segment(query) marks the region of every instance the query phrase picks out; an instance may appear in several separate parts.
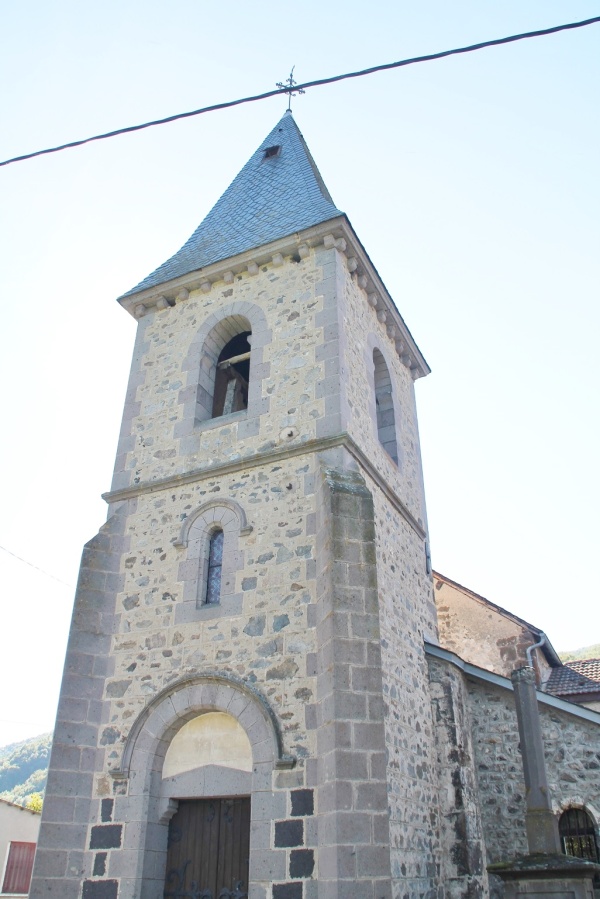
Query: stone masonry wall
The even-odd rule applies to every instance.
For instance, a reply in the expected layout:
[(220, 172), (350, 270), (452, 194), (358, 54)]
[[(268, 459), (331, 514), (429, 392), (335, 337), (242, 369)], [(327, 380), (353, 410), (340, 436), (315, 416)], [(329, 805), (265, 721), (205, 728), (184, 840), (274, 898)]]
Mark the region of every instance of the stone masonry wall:
[(434, 739), (423, 634), (435, 632), (430, 576), (426, 572), (422, 540), (375, 485), (371, 484), (374, 496), (382, 658), (383, 692), (388, 760), (388, 798), (390, 809), (392, 872), (397, 896), (429, 895), (439, 884), (440, 868), (437, 799), (438, 786)]
[[(473, 727), (473, 741), (485, 839), (489, 864), (527, 851), (525, 828), (525, 791), (517, 725), (512, 691), (479, 682), (469, 681), (469, 694)], [(587, 807), (598, 826), (600, 807), (600, 725), (544, 704), (539, 704), (549, 785), (556, 814), (570, 804)]]
[[(318, 843), (354, 845), (362, 867), (361, 896), (387, 897), (390, 834), (395, 896), (431, 895), (439, 883), (436, 764), (422, 635), (435, 633), (435, 615), (420, 526), (425, 516), (411, 374), (384, 345), (387, 336), (337, 251), (319, 247), (301, 260), (266, 266), (216, 283), (140, 320), (111, 497), (119, 511), (109, 519), (110, 551), (93, 562), (81, 586), (102, 592), (95, 609), (82, 592), (76, 628), (89, 656), (76, 684), (65, 675), (56, 758), (50, 778), (47, 822), (65, 822), (62, 856), (50, 853), (44, 863), (58, 886), (68, 864), (71, 878), (62, 894), (74, 899), (83, 881), (83, 899), (133, 899), (151, 854), (159, 866), (166, 845), (165, 822), (145, 832), (146, 805), (129, 801), (130, 784), (120, 771), (129, 734), (156, 697), (192, 676), (209, 675), (249, 684), (267, 702), (276, 717), (283, 753), (296, 761), (294, 770), (276, 770), (254, 807), (251, 869), (260, 873), (250, 899), (314, 899), (323, 863), (322, 899), (357, 896), (349, 868), (342, 874), (336, 852), (319, 860)], [(316, 569), (327, 538), (315, 489), (322, 490), (322, 466), (356, 470), (356, 462), (340, 447), (327, 453), (310, 452), (309, 441), (338, 436), (347, 428), (391, 491), (367, 477), (365, 507), (360, 506), (365, 556), (357, 567), (346, 555), (353, 547), (332, 549), (330, 587), (325, 589)], [(197, 421), (196, 393), (204, 377), (202, 341), (223, 314), (252, 326), (251, 397), (248, 410), (220, 419)], [(181, 543), (182, 524), (202, 507), (230, 517), (232, 507), (248, 522), (232, 543), (225, 542), (223, 577), (228, 599), (218, 608), (191, 603), (188, 587), (198, 573), (192, 550)], [(350, 783), (351, 806), (340, 792), (332, 812), (357, 811), (366, 832), (341, 834), (336, 823), (327, 831), (324, 787), (333, 770), (317, 760), (328, 725), (318, 707), (317, 660), (335, 717), (352, 735), (352, 759), (334, 749), (330, 757), (342, 789)], [(400, 464), (396, 467), (377, 440), (372, 375), (372, 346), (385, 353), (394, 383)], [(316, 608), (336, 610), (345, 589), (359, 590), (366, 618), (355, 617), (356, 630), (325, 648)], [(390, 831), (384, 828), (383, 745), (389, 754), (387, 771)], [(80, 802), (70, 801), (74, 770), (81, 771)], [(153, 871), (147, 899), (160, 895), (160, 872)], [(347, 698), (369, 710), (364, 718), (354, 718)], [(367, 626), (379, 593), (379, 629)], [(379, 779), (379, 788), (370, 795), (359, 783)], [(336, 870), (347, 886), (336, 893)], [(70, 709), (79, 697), (90, 707)], [(348, 664), (336, 652), (346, 647)], [(148, 770), (160, 771), (151, 757)]]
[(373, 497), (358, 472), (343, 470), (343, 455), (337, 454), (342, 467), (324, 469), (319, 502), (317, 541), (318, 545), (316, 628), (318, 645), (317, 662), (318, 678), (317, 741), (318, 757), (319, 899), (391, 899), (390, 866), (390, 834), (386, 769), (386, 753), (376, 559)]
[[(403, 514), (396, 497), (419, 525), (427, 526), (413, 378), (395, 350), (394, 336), (367, 301), (365, 292), (339, 261), (338, 289), (343, 319), (341, 335), (345, 377), (342, 386), (342, 420), (346, 430), (364, 452), (390, 491), (363, 472), (374, 502), (384, 709), (385, 717), (392, 876), (395, 896), (427, 895), (439, 885), (440, 868), (437, 793), (438, 785), (424, 638), (438, 635), (431, 577), (426, 568), (425, 538)], [(375, 404), (373, 349), (377, 347), (384, 356), (391, 377), (398, 451), (397, 466), (378, 440)]]
[(105, 752), (99, 747), (100, 733), (107, 720), (103, 698), (106, 678), (112, 674), (113, 668), (109, 654), (111, 635), (116, 626), (115, 597), (122, 586), (120, 562), (129, 545), (123, 530), (127, 507), (123, 504), (84, 549), (77, 588), (49, 769), (48, 780), (32, 880), (29, 896), (50, 899), (77, 899), (81, 894), (81, 883), (85, 873), (92, 871), (88, 846), (90, 818), (95, 816), (94, 787), (100, 777), (105, 785), (101, 794), (108, 792), (108, 782), (102, 776)]
[(448, 899), (473, 899), (488, 895), (487, 862), (483, 834), (473, 745), (472, 728), (466, 681), (460, 669), (429, 657), (430, 686), (436, 741), (440, 784), (439, 795), (442, 856), (442, 878)]
[[(394, 338), (389, 336), (386, 323), (379, 320), (376, 312), (367, 301), (365, 292), (348, 272), (342, 261), (337, 260), (342, 269), (340, 275), (340, 302), (344, 317), (342, 354), (345, 360), (344, 396), (347, 404), (346, 428), (351, 437), (361, 446), (376, 469), (400, 498), (417, 521), (424, 526), (426, 521), (419, 438), (413, 380), (409, 370), (401, 362), (396, 351)], [(384, 357), (391, 377), (397, 438), (398, 464), (394, 463), (378, 440), (375, 406), (373, 348), (378, 348)]]
[[(296, 446), (311, 439), (339, 432), (339, 355), (337, 294), (337, 251), (320, 247), (298, 263), (290, 261), (280, 267), (265, 265), (254, 275), (247, 273), (237, 275), (232, 283), (215, 282), (209, 294), (196, 289), (174, 306), (145, 315), (140, 322), (114, 478), (113, 490), (185, 473), (217, 463), (233, 462), (281, 446)], [(195, 421), (196, 395), (202, 374), (202, 346), (195, 340), (209, 316), (241, 315), (252, 323), (251, 387), (258, 382), (260, 397), (247, 411), (199, 423)]]
[[(527, 626), (470, 591), (434, 574), (435, 596), (440, 643), (445, 648), (455, 653), (463, 660), (508, 678), (514, 668), (528, 664), (526, 651), (536, 640)], [(535, 664), (543, 681), (551, 669), (542, 653), (535, 653)]]
[[(105, 771), (120, 767), (123, 743), (133, 722), (151, 698), (172, 684), (196, 673), (213, 672), (232, 676), (256, 687), (273, 708), (280, 723), (285, 754), (298, 760), (294, 774), (278, 774), (279, 782), (299, 788), (309, 786), (305, 776), (305, 760), (315, 756), (316, 696), (315, 633), (308, 616), (315, 599), (314, 492), (315, 456), (307, 455), (218, 478), (208, 478), (189, 485), (139, 497), (135, 513), (128, 520), (129, 551), (123, 560), (124, 588), (116, 600), (121, 624), (110, 647), (115, 669), (104, 690), (109, 713), (99, 741), (105, 752)], [(221, 496), (240, 504), (253, 530), (239, 539), (239, 549), (234, 559), (228, 558), (225, 544), (223, 576), (232, 579), (234, 596), (239, 597), (239, 613), (222, 615), (224, 608), (201, 607), (186, 621), (176, 620), (187, 580), (191, 575), (183, 546), (176, 546), (182, 519), (208, 500), (217, 500)], [(265, 846), (263, 872), (269, 882), (288, 880), (283, 848), (272, 842)], [(96, 779), (97, 799), (111, 795), (112, 786), (105, 773)], [(110, 859), (105, 875), (111, 876)]]

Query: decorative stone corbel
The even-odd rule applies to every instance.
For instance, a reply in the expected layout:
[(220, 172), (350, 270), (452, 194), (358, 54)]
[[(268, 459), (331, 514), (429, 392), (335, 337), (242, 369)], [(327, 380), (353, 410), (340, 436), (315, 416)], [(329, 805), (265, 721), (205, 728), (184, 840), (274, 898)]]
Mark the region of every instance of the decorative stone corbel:
[(347, 246), (346, 241), (342, 238), (337, 239), (331, 234), (327, 234), (324, 238), (323, 242), (326, 249), (330, 249), (335, 248), (341, 252), (345, 252)]
[(189, 292), (186, 288), (182, 288), (177, 295), (176, 300), (179, 301), (184, 301), (188, 299), (189, 297)]
[(156, 305), (157, 309), (162, 310), (169, 308), (171, 304), (165, 296), (160, 296), (157, 300)]
[(393, 339), (395, 338), (397, 331), (396, 326), (392, 324), (388, 324), (387, 329), (387, 333), (390, 338)]
[(202, 292), (206, 294), (210, 292), (211, 290), (212, 285), (210, 281), (209, 280), (205, 280), (200, 285)]
[(282, 254), (281, 253), (277, 253), (273, 255), (272, 259), (272, 263), (274, 267), (280, 267), (282, 266), (284, 262), (284, 258)]
[(357, 282), (360, 288), (365, 289), (366, 289), (368, 282), (366, 275), (362, 274), (358, 276)]
[(378, 310), (377, 313), (377, 318), (379, 322), (384, 323), (386, 323), (385, 322), (387, 318), (387, 314), (385, 310)]
[(349, 257), (347, 260), (347, 264), (349, 272), (353, 273), (358, 267), (358, 262), (356, 258), (354, 257)]
[(258, 274), (259, 268), (256, 262), (250, 262), (247, 266), (247, 270), (250, 275), (254, 276)]
[(377, 307), (378, 301), (378, 295), (375, 293), (369, 293), (367, 297), (367, 300), (370, 306), (375, 309)]
[(306, 244), (301, 244), (298, 248), (298, 255), (299, 255), (301, 259), (303, 259), (309, 256), (310, 252), (309, 246)]
[(145, 304), (137, 304), (134, 308), (134, 314), (136, 318), (141, 318), (146, 314), (148, 310)]
[(228, 284), (233, 283), (234, 279), (234, 272), (232, 271), (226, 271), (223, 276), (223, 278), (224, 282)]

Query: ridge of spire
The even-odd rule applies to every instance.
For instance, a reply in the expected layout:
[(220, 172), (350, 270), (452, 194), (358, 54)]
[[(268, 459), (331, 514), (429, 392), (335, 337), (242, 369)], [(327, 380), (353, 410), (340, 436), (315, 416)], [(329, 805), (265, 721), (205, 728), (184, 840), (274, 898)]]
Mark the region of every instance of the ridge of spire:
[(342, 215), (335, 205), (291, 112), (287, 110), (182, 248), (124, 296), (128, 296), (163, 283)]

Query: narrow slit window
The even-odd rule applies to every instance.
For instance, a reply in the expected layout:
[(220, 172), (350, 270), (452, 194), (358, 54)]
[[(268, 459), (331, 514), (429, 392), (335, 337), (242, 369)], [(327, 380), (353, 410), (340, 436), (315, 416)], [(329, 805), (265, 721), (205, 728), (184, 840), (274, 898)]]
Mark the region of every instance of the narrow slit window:
[(396, 437), (396, 428), (391, 379), (387, 365), (382, 354), (378, 349), (374, 349), (373, 353), (376, 418), (377, 432), (379, 441), (388, 454), (397, 465), (398, 455)]
[(221, 593), (222, 565), (223, 556), (224, 534), (223, 530), (219, 529), (213, 532), (209, 538), (208, 551), (206, 585), (206, 591), (205, 604), (219, 604)]
[(226, 344), (218, 357), (214, 392), (212, 418), (218, 417), (247, 409), (250, 372), (250, 343), (249, 339), (251, 332), (247, 331), (237, 335)]

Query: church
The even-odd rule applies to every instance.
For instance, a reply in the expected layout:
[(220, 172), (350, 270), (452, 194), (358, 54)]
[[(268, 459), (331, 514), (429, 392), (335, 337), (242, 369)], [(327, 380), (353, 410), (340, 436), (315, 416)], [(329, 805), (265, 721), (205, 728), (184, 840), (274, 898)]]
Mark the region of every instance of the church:
[[(287, 111), (180, 251), (118, 300), (139, 323), (105, 524), (83, 550), (31, 892), (32, 899), (442, 899), (517, 895), (590, 896), (600, 819), (600, 664), (564, 667), (542, 631), (431, 569), (414, 385), (430, 368), (345, 214), (335, 206), (292, 114)], [(564, 882), (516, 891), (502, 865), (532, 852), (528, 738), (520, 737), (514, 670), (527, 671), (542, 752), (529, 754), (543, 773), (543, 814), (563, 858), (578, 858), (581, 892), (568, 892)]]

